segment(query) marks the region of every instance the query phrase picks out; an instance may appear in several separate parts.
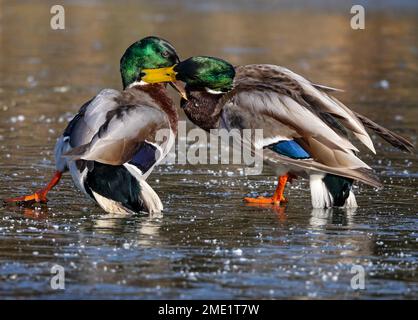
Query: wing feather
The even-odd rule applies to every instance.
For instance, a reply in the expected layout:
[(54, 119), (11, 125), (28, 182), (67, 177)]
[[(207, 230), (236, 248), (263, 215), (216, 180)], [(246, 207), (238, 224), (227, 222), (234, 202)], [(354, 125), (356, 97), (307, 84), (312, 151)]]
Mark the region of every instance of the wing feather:
[(170, 124), (167, 115), (160, 110), (152, 107), (139, 105), (131, 105), (127, 106), (121, 106), (107, 114), (107, 120), (100, 128), (89, 143), (79, 146), (64, 154), (64, 156), (74, 159), (92, 160), (107, 164), (116, 165), (121, 165), (131, 160), (144, 142), (150, 143), (160, 148), (162, 155), (168, 147), (169, 138), (162, 141), (156, 136), (163, 130), (167, 130), (167, 136), (170, 132)]
[[(265, 160), (270, 163), (285, 165), (296, 172), (321, 172), (330, 173), (358, 180), (379, 188), (381, 184), (369, 166), (357, 157), (354, 151), (358, 151), (347, 138), (342, 128), (335, 129), (329, 126), (334, 122), (327, 118), (320, 115), (324, 113), (336, 117), (335, 122), (340, 122), (345, 126), (361, 136), (365, 133), (368, 136), (360, 120), (346, 107), (325, 94), (319, 97), (328, 103), (318, 111), (307, 102), (300, 94), (304, 90), (299, 83), (295, 83), (288, 79), (290, 86), (286, 89), (282, 87), (283, 83), (277, 84), (275, 73), (270, 76), (263, 75), (264, 83), (254, 79), (257, 75), (253, 73), (247, 74), (242, 73), (236, 82), (234, 89), (221, 101), (222, 109), (220, 128), (230, 129), (263, 129), (264, 141), (242, 141), (245, 148), (257, 149), (282, 140), (296, 140), (311, 155), (313, 159), (293, 159), (276, 153), (268, 149), (264, 149)], [(317, 90), (311, 84), (310, 90)], [(270, 81), (275, 85), (269, 86)]]
[(70, 144), (73, 148), (90, 142), (99, 129), (106, 121), (106, 116), (108, 112), (114, 110), (119, 106), (114, 99), (121, 94), (119, 91), (111, 89), (104, 89), (90, 101), (83, 105), (75, 116), (70, 122), (64, 132), (64, 136), (69, 136), (70, 140)]
[(258, 82), (254, 78), (258, 76), (262, 81), (264, 86), (268, 85), (285, 93), (300, 103), (301, 101), (305, 102), (306, 106), (317, 112), (325, 112), (335, 117), (348, 129), (353, 132), (355, 136), (373, 152), (375, 153), (373, 143), (362, 123), (352, 111), (339, 101), (326, 92), (335, 91), (335, 88), (327, 87), (315, 84), (286, 68), (274, 65), (249, 65), (237, 68), (236, 84), (245, 83), (249, 77), (253, 77), (252, 82)]
[(393, 132), (388, 129), (381, 126), (364, 116), (356, 113), (357, 116), (367, 128), (378, 134), (382, 138), (393, 146), (401, 150), (411, 153), (413, 153), (414, 149), (414, 145), (409, 141), (403, 137)]
[(252, 90), (241, 90), (237, 86), (234, 97), (224, 107), (224, 112), (230, 120), (235, 120), (236, 124), (242, 128), (263, 129), (265, 137), (287, 137), (288, 140), (299, 138), (307, 139), (311, 137), (332, 148), (346, 152), (359, 151), (348, 139), (340, 135), (326, 124), (322, 119), (290, 97), (271, 90), (258, 90), (257, 88)]

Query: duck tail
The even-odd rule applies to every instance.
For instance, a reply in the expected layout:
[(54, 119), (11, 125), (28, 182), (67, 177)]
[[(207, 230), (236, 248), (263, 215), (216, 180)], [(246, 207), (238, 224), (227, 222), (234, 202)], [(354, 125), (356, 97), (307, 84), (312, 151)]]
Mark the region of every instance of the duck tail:
[(352, 179), (331, 174), (311, 174), (310, 179), (311, 199), (313, 208), (327, 208), (335, 206), (341, 207), (352, 208), (357, 207), (357, 204), (355, 196), (352, 190), (353, 179)]
[(360, 114), (356, 113), (356, 115), (360, 120), (363, 124), (363, 125), (377, 134), (383, 139), (389, 143), (393, 146), (399, 149), (410, 153), (414, 153), (414, 145), (409, 141), (403, 137), (385, 128), (374, 122), (368, 118)]
[(163, 209), (163, 205), (158, 195), (147, 182), (143, 179), (138, 179), (138, 180), (140, 187), (140, 198), (141, 198), (145, 208), (146, 208), (146, 211), (152, 214), (160, 213)]

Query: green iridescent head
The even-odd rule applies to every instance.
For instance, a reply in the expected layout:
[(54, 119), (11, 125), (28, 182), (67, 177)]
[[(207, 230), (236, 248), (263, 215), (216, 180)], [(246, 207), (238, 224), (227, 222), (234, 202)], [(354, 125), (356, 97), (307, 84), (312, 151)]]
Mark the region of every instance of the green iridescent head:
[(232, 89), (235, 72), (234, 68), (230, 63), (218, 58), (202, 56), (195, 56), (183, 61), (176, 65), (173, 69), (176, 74), (176, 79), (185, 82), (188, 86), (207, 88), (216, 91), (226, 92)]
[(157, 37), (151, 36), (142, 39), (132, 44), (125, 52), (120, 61), (120, 70), (124, 89), (135, 81), (140, 80), (143, 69), (149, 69), (167, 67), (171, 66), (179, 62), (179, 59), (173, 46), (169, 42)]

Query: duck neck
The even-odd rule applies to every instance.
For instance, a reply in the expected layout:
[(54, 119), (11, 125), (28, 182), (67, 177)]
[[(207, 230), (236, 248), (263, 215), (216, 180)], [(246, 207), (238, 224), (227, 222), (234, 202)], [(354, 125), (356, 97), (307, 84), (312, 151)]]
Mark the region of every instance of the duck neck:
[(182, 98), (181, 106), (186, 115), (194, 124), (207, 131), (218, 128), (219, 119), (221, 114), (222, 108), (217, 108), (218, 102), (223, 96), (223, 94), (217, 94), (209, 93), (205, 90), (192, 88), (186, 86), (186, 90), (188, 97), (187, 101)]

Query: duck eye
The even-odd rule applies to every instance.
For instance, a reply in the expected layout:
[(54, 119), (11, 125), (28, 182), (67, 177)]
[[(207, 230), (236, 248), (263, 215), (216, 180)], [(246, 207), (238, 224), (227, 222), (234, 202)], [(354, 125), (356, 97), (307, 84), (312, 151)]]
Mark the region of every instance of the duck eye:
[(168, 51), (164, 51), (160, 54), (165, 58), (167, 58), (169, 56), (169, 52)]

